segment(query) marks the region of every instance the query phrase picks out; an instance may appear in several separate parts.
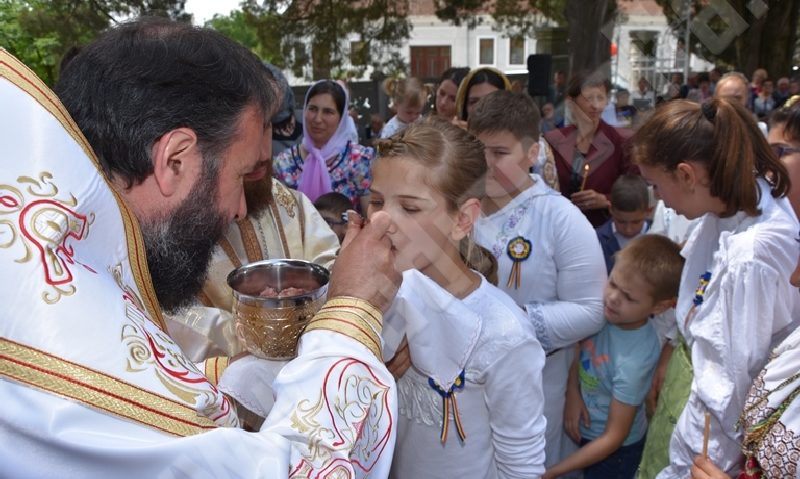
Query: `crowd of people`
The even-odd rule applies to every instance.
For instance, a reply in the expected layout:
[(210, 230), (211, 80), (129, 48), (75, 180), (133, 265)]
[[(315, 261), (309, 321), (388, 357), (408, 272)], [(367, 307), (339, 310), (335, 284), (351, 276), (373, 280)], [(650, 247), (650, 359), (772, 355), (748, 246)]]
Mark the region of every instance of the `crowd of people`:
[[(411, 77), (384, 82), (395, 113), (391, 118), (371, 118), (369, 137), (357, 133), (346, 83), (320, 78), (306, 92), (300, 118), (295, 118), (293, 93), (281, 71), (214, 31), (156, 19), (141, 19), (110, 29), (68, 61), (52, 93), (12, 56), (0, 50), (0, 97), (20, 116), (0, 120), (5, 145), (0, 195), (3, 320), (0, 324), (0, 392), (6, 400), (0, 419), (3, 471), (14, 477), (60, 477), (170, 475), (228, 477), (720, 478), (729, 477), (800, 477), (800, 415), (796, 398), (800, 391), (800, 99), (797, 81), (782, 77), (774, 88), (767, 73), (707, 72), (683, 81), (679, 73), (657, 94), (643, 77), (634, 92), (614, 88), (602, 72), (556, 72), (552, 93), (539, 104), (495, 68), (449, 68), (434, 89)], [(306, 327), (292, 361), (263, 359), (246, 353), (238, 337), (228, 273), (242, 265), (270, 258), (304, 259), (332, 270), (326, 303)]]

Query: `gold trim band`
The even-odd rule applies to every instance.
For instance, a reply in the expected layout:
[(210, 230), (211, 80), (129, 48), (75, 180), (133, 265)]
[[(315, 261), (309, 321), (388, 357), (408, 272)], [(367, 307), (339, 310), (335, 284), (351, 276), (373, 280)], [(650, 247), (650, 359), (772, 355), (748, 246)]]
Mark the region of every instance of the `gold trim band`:
[(357, 341), (370, 350), (376, 357), (382, 361), (382, 352), (372, 333), (366, 329), (350, 322), (336, 317), (315, 318), (306, 328), (304, 334), (316, 330), (325, 330), (335, 332), (341, 334)]
[(367, 301), (362, 299), (350, 296), (338, 296), (328, 300), (324, 306), (323, 309), (330, 307), (337, 307), (356, 308), (362, 310), (368, 314), (375, 323), (382, 324), (382, 312), (377, 308)]
[(109, 375), (57, 357), (43, 351), (0, 337), (0, 376), (86, 405), (92, 408), (177, 436), (187, 436), (197, 434), (217, 427), (210, 419), (198, 415), (193, 408), (163, 396), (145, 390)]
[(337, 297), (328, 301), (322, 309), (318, 312), (305, 329), (305, 332), (316, 330), (327, 330), (339, 333), (349, 337), (359, 342), (373, 352), (378, 359), (383, 360), (380, 336), (382, 316), (380, 312), (366, 301), (351, 297)]

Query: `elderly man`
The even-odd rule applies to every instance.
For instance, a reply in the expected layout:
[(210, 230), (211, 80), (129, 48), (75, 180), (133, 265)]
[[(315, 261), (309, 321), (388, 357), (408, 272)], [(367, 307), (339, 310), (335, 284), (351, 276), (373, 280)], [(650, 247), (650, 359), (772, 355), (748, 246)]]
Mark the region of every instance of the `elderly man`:
[[(740, 72), (733, 71), (724, 74), (718, 82), (714, 93), (714, 97), (726, 97), (734, 101), (739, 103), (746, 108), (750, 109), (751, 102), (750, 99), (750, 87), (747, 78)], [(762, 121), (758, 121), (754, 114), (754, 119), (757, 123), (759, 128), (766, 138), (768, 130), (766, 123)]]
[(202, 284), (212, 251), (230, 221), (246, 217), (242, 178), (263, 175), (269, 159), (269, 122), (275, 99), (263, 66), (247, 50), (214, 32), (163, 21), (142, 21), (111, 29), (67, 65), (57, 89), (66, 109), (28, 69), (0, 50), (0, 98), (10, 114), (0, 117), (4, 154), (0, 159), (0, 271), (4, 286), (0, 292), (0, 392), (5, 402), (0, 414), (3, 473), (13, 477), (302, 477), (329, 475), (385, 477), (388, 473), (394, 439), (395, 394), (393, 381), (380, 360), (381, 309), (387, 308), (399, 281), (387, 237), (388, 219), (378, 214), (363, 230), (353, 221), (329, 289), (330, 299), (304, 332), (297, 357), (275, 380), (276, 406), (258, 433), (242, 431), (226, 397), (188, 360), (166, 331), (161, 310), (173, 311), (191, 301)]

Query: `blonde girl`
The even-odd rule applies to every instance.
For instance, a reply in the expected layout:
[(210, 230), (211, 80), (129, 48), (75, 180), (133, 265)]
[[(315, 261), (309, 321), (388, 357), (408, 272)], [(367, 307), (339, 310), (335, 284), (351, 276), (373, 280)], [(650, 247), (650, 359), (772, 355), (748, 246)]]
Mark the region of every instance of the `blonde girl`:
[(395, 252), (397, 269), (404, 271), (404, 283), (384, 321), (385, 360), (391, 359), (404, 335), (407, 339), (413, 365), (398, 381), (399, 406), (397, 439), (391, 477), (479, 477), (483, 478), (538, 477), (544, 472), (544, 438), (543, 397), (541, 376), (545, 355), (534, 333), (525, 326), (528, 320), (513, 300), (486, 279), (496, 268), (490, 254), (471, 242), (470, 234), (479, 213), (486, 172), (483, 145), (469, 133), (438, 117), (431, 117), (378, 144), (379, 156), (374, 163), (369, 214), (384, 210), (393, 220), (388, 233)]
[(383, 128), (380, 134), (380, 138), (387, 138), (402, 131), (409, 125), (417, 120), (420, 116), (431, 92), (429, 87), (421, 82), (422, 81), (414, 77), (406, 79), (387, 79), (384, 83), (384, 89), (386, 93), (392, 100), (392, 104), (397, 114), (389, 120)]

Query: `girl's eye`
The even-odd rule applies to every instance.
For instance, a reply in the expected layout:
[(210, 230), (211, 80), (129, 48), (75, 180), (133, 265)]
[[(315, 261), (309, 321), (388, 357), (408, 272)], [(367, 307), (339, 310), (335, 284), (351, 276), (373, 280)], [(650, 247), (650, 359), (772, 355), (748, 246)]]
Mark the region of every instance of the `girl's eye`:
[(383, 206), (383, 201), (377, 200), (370, 200), (368, 205), (376, 208), (379, 208)]
[(403, 207), (403, 210), (407, 213), (416, 213), (420, 211), (418, 208), (410, 207)]

